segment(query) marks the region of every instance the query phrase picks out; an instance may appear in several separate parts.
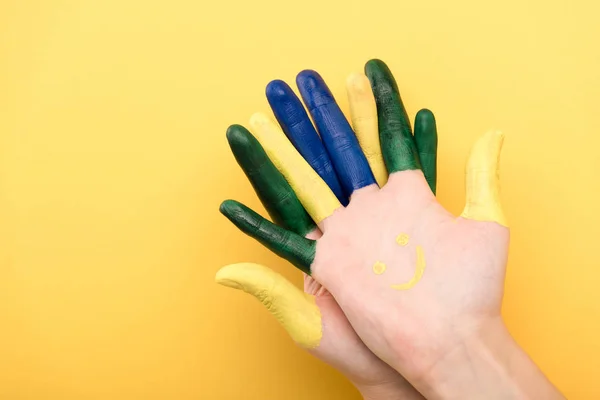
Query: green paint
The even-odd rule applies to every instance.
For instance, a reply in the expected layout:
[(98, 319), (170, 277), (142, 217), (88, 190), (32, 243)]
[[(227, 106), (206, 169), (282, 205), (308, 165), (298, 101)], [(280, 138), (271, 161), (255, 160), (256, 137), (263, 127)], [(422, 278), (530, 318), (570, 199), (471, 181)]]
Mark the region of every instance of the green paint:
[(437, 166), (437, 152), (438, 140), (436, 122), (434, 115), (429, 109), (422, 109), (417, 114), (415, 118), (414, 140), (415, 140), (418, 153), (424, 175), (434, 195), (436, 194)]
[(290, 185), (271, 161), (257, 139), (245, 128), (239, 125), (231, 125), (227, 131), (227, 138), (232, 151), (238, 163), (248, 178), (262, 203), (274, 222), (279, 225), (292, 231), (302, 236), (306, 235), (315, 229), (316, 225), (302, 205)]
[(295, 266), (304, 272), (310, 275), (310, 267), (314, 259), (316, 250), (316, 241), (305, 238), (276, 225), (242, 204), (233, 200), (225, 200), (220, 207), (220, 211), (224, 215), (243, 232), (252, 237), (279, 256), (289, 261)]
[(368, 61), (365, 67), (365, 72), (370, 81), (376, 102), (379, 125), (380, 141), (384, 160), (389, 173), (407, 170), (413, 170), (421, 168), (416, 146), (412, 133), (411, 125), (402, 101), (395, 79), (386, 64), (380, 60), (375, 60)]

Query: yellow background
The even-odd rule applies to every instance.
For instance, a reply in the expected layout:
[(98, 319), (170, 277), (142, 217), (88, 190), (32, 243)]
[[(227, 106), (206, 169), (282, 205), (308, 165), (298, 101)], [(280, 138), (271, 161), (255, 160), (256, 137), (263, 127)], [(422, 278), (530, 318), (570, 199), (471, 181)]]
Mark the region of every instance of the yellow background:
[(504, 313), (515, 337), (570, 399), (600, 399), (600, 258), (597, 246), (600, 235), (600, 118), (600, 46), (599, 7), (595, 1), (363, 0), (286, 2), (280, 0), (232, 1), (45, 1), (1, 0), (0, 7), (0, 399), (287, 399), (359, 399), (358, 394), (339, 374), (298, 349), (260, 304), (244, 294), (213, 284), (214, 272), (224, 264), (246, 260), (265, 263), (299, 284), (301, 275), (230, 225), (217, 211), (221, 199), (235, 198), (263, 210), (228, 149), (224, 133), (230, 123), (245, 123), (254, 111), (269, 111), (263, 89), (273, 77), (291, 82), (302, 68), (320, 70), (346, 112), (345, 77), (373, 56), (387, 61), (397, 78), (410, 114), (425, 106), (435, 111), (440, 129), (438, 198), (453, 212), (460, 213), (464, 199), (463, 165), (472, 141), (488, 127), (501, 128), (507, 135), (502, 161), (503, 200), (513, 228)]

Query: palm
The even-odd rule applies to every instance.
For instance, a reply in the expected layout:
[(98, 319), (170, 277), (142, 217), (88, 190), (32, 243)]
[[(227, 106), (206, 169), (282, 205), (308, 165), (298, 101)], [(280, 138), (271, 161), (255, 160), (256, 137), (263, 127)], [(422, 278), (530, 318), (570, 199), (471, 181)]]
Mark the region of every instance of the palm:
[[(384, 188), (368, 187), (356, 193), (349, 205), (330, 216), (325, 222), (325, 234), (317, 243), (316, 255), (312, 267), (313, 277), (323, 283), (333, 294), (361, 339), (377, 354), (385, 360), (386, 355), (399, 354), (406, 357), (402, 365), (393, 365), (401, 371), (414, 374), (427, 369), (445, 352), (451, 350), (458, 337), (464, 337), (465, 332), (456, 332), (456, 336), (451, 335), (456, 326), (473, 327), (485, 320), (499, 315), (509, 231), (496, 223), (475, 221), (452, 216), (435, 199), (419, 171), (405, 171), (394, 174)], [(426, 267), (422, 277), (411, 289), (397, 290), (392, 286), (409, 282), (413, 277), (417, 268), (417, 246), (421, 246)], [(395, 239), (402, 233), (408, 234), (408, 243), (403, 247)], [(376, 262), (380, 263), (377, 275), (373, 269)], [(386, 265), (385, 271), (381, 273), (381, 263)], [(448, 335), (438, 335), (441, 330)]]

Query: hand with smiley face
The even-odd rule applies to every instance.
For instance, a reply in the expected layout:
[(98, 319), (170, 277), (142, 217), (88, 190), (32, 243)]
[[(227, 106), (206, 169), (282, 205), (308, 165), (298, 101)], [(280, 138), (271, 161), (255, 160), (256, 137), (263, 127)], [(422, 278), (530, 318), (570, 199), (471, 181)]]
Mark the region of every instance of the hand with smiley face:
[[(489, 131), (475, 143), (467, 163), (466, 205), (460, 217), (453, 216), (438, 203), (423, 172), (422, 165), (433, 154), (419, 150), (401, 102), (396, 84), (388, 68), (381, 61), (373, 60), (365, 67), (375, 96), (382, 155), (388, 175), (386, 183), (377, 182), (367, 156), (361, 152), (352, 130), (336, 122), (336, 109), (330, 92), (317, 75), (307, 76), (305, 102), (314, 119), (340, 183), (341, 193), (349, 195), (350, 201), (346, 204), (292, 146), (274, 123), (262, 115), (255, 115), (251, 121), (252, 130), (270, 158), (289, 184), (322, 233), (318, 239), (307, 238), (273, 224), (239, 203), (227, 200), (222, 206), (221, 211), (242, 230), (309, 275), (331, 294), (364, 344), (378, 357), (405, 377), (428, 399), (461, 398), (563, 398), (511, 338), (504, 325), (500, 313), (509, 238), (508, 228), (499, 200), (498, 166), (503, 134)], [(256, 288), (265, 267), (251, 264), (237, 264), (223, 268), (216, 276), (220, 282), (246, 289)], [(294, 323), (301, 325), (319, 313), (298, 313)], [(271, 301), (270, 294), (286, 288), (263, 285), (262, 295)], [(298, 336), (306, 339), (317, 337), (321, 332), (304, 331)]]
[[(318, 358), (333, 366), (349, 378), (366, 399), (420, 399), (424, 398), (403, 377), (371, 352), (358, 337), (334, 298), (313, 278), (305, 274), (304, 294), (275, 272), (257, 265), (246, 264), (221, 270), (216, 279), (221, 284), (243, 289), (257, 297), (278, 319), (296, 342)], [(331, 139), (341, 130), (353, 131), (334, 100), (330, 106), (331, 111), (326, 122), (317, 119), (316, 124), (320, 137), (300, 101), (286, 83), (276, 80), (267, 85), (267, 98), (283, 131), (299, 153), (329, 187), (341, 204), (347, 204), (353, 188), (343, 187), (347, 180), (340, 178), (335, 170), (327, 146), (337, 143)], [(307, 238), (318, 239), (322, 233), (300, 202), (289, 184), (273, 164), (256, 138), (242, 126), (234, 125), (227, 130), (227, 138), (235, 158), (247, 176), (272, 219), (278, 225)], [(353, 74), (347, 80), (347, 90), (352, 113), (352, 124), (359, 142), (353, 143), (353, 153), (367, 156), (368, 166), (356, 171), (366, 181), (376, 179), (381, 186), (386, 183), (388, 175), (383, 159), (379, 139), (376, 104), (368, 78), (362, 74)], [(433, 114), (427, 110), (421, 110), (416, 120), (415, 134), (418, 147), (422, 150), (427, 163), (423, 168), (435, 191), (437, 133)], [(322, 90), (327, 88), (315, 71), (302, 71), (296, 79), (304, 100), (309, 101), (313, 83), (317, 80)], [(236, 211), (238, 204), (225, 202), (222, 208), (225, 214)]]

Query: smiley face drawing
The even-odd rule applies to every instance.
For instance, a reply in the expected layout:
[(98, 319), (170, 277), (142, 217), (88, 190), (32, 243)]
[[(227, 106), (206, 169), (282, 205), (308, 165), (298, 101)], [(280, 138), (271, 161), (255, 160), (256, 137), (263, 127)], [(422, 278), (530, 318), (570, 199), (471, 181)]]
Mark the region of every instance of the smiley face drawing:
[[(426, 265), (426, 263), (423, 249), (420, 245), (416, 245), (416, 252), (417, 256), (415, 273), (411, 279), (406, 283), (390, 285), (392, 289), (399, 290), (407, 290), (415, 286), (419, 282), (423, 275)], [(373, 271), (376, 275), (380, 275), (384, 273), (387, 267), (384, 262), (378, 261), (373, 265)], [(409, 235), (403, 233), (397, 236), (396, 241), (399, 245), (404, 246), (408, 245)]]

